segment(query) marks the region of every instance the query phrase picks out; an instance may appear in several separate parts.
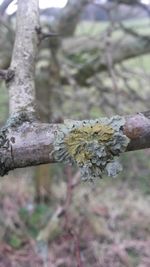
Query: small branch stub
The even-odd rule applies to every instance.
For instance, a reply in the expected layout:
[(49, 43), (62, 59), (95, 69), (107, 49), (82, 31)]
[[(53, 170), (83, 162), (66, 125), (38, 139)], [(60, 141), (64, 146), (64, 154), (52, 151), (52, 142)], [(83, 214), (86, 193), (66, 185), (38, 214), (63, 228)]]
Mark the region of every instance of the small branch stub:
[(7, 70), (0, 70), (0, 80), (5, 80), (6, 82), (7, 84), (7, 82), (11, 81), (11, 80), (14, 76), (15, 74), (13, 70), (9, 69)]
[(92, 180), (96, 177), (102, 177), (102, 174), (105, 173), (109, 176), (116, 176), (122, 169), (121, 165), (117, 160), (120, 154), (125, 151), (127, 146), (129, 142), (129, 138), (125, 135), (124, 135), (122, 130), (125, 123), (125, 119), (119, 116), (115, 116), (111, 118), (104, 118), (95, 120), (77, 121), (65, 121), (65, 123), (62, 127), (60, 133), (57, 133), (54, 143), (54, 150), (52, 153), (53, 157), (58, 161), (76, 163), (81, 171), (81, 175), (84, 180)]

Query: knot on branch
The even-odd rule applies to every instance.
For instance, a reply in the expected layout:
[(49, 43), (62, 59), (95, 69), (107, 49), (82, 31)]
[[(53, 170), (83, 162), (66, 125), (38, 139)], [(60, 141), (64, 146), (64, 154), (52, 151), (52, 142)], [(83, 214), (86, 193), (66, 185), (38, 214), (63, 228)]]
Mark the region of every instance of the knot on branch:
[(13, 78), (15, 74), (15, 72), (13, 70), (9, 69), (7, 70), (0, 70), (0, 79), (7, 81), (6, 82), (6, 83), (10, 82)]
[(76, 163), (80, 169), (83, 180), (93, 180), (93, 178), (102, 176), (102, 173), (107, 173), (108, 176), (115, 176), (122, 170), (121, 166), (117, 160), (120, 154), (125, 151), (127, 146), (129, 142), (129, 138), (125, 135), (123, 133), (122, 129), (126, 121), (121, 117), (115, 116), (109, 119), (107, 118), (79, 122), (77, 121), (68, 121), (64, 127), (62, 128), (61, 132), (57, 134), (54, 144), (53, 156), (56, 160), (61, 161)]

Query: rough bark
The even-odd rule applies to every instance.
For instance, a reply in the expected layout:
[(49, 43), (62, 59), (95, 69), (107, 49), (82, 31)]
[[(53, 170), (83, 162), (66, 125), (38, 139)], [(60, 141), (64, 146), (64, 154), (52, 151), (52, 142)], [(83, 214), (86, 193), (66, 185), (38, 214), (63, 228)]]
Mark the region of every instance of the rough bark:
[[(9, 110), (11, 118), (13, 117), (10, 121), (14, 120), (14, 117), (22, 111), (27, 114), (34, 119), (35, 119), (35, 64), (38, 45), (38, 38), (37, 29), (39, 26), (39, 19), (38, 0), (29, 0), (25, 1), (23, 0), (19, 0), (18, 2), (17, 21), (16, 34), (11, 63), (10, 67), (6, 73), (5, 78), (9, 92)], [(30, 180), (34, 175), (34, 168), (25, 168), (27, 169), (20, 171), (22, 172), (13, 173), (13, 176), (17, 177), (18, 175), (22, 178), (30, 177)], [(2, 64), (8, 64), (5, 59)], [(19, 181), (18, 183), (18, 189), (19, 187)], [(0, 138), (2, 142), (4, 141)], [(7, 67), (6, 65), (3, 67)]]
[(11, 115), (19, 112), (23, 110), (27, 112), (31, 113), (35, 112), (35, 86), (34, 81), (35, 79), (34, 74), (35, 62), (37, 53), (38, 41), (37, 31), (36, 30), (39, 26), (39, 17), (38, 4), (38, 0), (19, 0), (18, 3), (17, 22), (16, 35), (14, 47), (12, 57), (10, 68), (14, 73), (14, 77), (10, 81), (8, 84), (9, 89), (10, 113)]

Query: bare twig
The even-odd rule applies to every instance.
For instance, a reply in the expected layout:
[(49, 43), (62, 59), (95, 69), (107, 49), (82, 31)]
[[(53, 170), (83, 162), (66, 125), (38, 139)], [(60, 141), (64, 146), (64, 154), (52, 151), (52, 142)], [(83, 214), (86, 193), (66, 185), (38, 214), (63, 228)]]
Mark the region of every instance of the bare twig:
[[(149, 36), (143, 36), (138, 38), (133, 36), (128, 36), (127, 38), (120, 43), (118, 42), (121, 40), (113, 41), (111, 45), (112, 49), (112, 64), (114, 65), (122, 62), (127, 59), (134, 58), (138, 56), (150, 53), (150, 40)], [(102, 47), (104, 48), (100, 48), (98, 43), (97, 48), (97, 55), (94, 56), (93, 59), (78, 67), (77, 65), (78, 70), (74, 76), (74, 77), (79, 84), (86, 85), (87, 81), (87, 79), (99, 72), (106, 71), (108, 67), (107, 60), (103, 52), (104, 50), (105, 52), (105, 46)], [(90, 49), (89, 52), (90, 54)]]
[(40, 42), (45, 39), (47, 38), (58, 37), (60, 36), (58, 33), (52, 32), (47, 33), (43, 32), (41, 27), (40, 27), (36, 28), (36, 29), (38, 36)]
[(77, 265), (77, 267), (83, 267), (82, 260), (81, 259), (80, 244), (79, 234), (74, 231), (73, 230), (73, 235), (75, 250)]
[(143, 35), (139, 33), (133, 29), (125, 26), (122, 22), (119, 22), (120, 28), (127, 34), (129, 34), (136, 38), (138, 38), (138, 41), (141, 37), (141, 39), (145, 39), (144, 38), (148, 41), (150, 41), (150, 37), (147, 35)]

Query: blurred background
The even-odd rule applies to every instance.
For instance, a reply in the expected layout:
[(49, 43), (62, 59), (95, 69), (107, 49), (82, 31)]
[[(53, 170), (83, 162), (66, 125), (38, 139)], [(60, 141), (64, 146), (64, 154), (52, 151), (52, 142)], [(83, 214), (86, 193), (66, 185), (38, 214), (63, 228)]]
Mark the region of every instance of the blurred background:
[[(68, 166), (61, 164), (42, 165), (37, 167), (15, 170), (0, 180), (0, 267), (18, 266), (45, 267), (133, 267), (150, 267), (150, 211), (149, 207), (150, 195), (150, 149), (146, 150), (126, 153), (121, 157), (123, 172), (116, 178), (110, 178), (98, 179), (92, 183), (81, 181), (79, 172), (76, 166)], [(150, 0), (125, 0), (54, 0), (40, 0), (41, 41), (36, 64), (36, 101), (40, 122), (56, 123), (63, 122), (64, 119), (94, 119), (102, 116), (125, 115), (142, 111), (149, 109), (150, 95)], [(15, 35), (17, 1), (9, 0), (0, 0), (0, 69), (7, 69), (10, 63)], [(0, 126), (4, 125), (8, 117), (9, 111), (8, 93), (5, 83), (0, 81)], [(58, 35), (50, 36), (50, 32)]]

